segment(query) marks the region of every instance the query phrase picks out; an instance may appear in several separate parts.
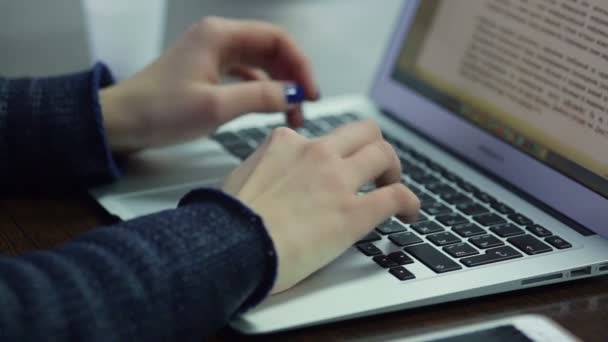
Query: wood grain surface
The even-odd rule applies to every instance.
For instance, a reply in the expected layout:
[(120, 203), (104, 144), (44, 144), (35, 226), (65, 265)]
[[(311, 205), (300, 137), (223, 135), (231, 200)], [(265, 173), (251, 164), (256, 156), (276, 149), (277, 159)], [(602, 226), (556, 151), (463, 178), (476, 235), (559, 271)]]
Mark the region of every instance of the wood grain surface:
[[(324, 341), (347, 340), (375, 341), (433, 331), (442, 328), (483, 321), (523, 313), (534, 313), (546, 315), (558, 322), (584, 341), (608, 341), (608, 276), (595, 278), (496, 295), (398, 312), (276, 334), (259, 336), (242, 336), (228, 328), (213, 337), (211, 341), (231, 341), (245, 339), (255, 341)], [(0, 254), (15, 255), (32, 250), (53, 247), (95, 227), (111, 223), (116, 220), (102, 210), (87, 194), (78, 192), (60, 196), (11, 196), (0, 199)]]

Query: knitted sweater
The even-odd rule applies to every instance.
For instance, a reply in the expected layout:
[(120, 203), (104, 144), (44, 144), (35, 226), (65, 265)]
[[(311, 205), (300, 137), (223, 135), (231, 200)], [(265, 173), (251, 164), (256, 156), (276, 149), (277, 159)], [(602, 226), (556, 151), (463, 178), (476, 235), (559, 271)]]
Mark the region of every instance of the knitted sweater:
[[(274, 247), (260, 218), (236, 199), (216, 190), (198, 189), (185, 196), (177, 208), (94, 230), (55, 249), (35, 252), (16, 257), (0, 257), (0, 341), (65, 341), (69, 340), (118, 341), (200, 340), (224, 326), (234, 315), (255, 305), (267, 295), (274, 282), (277, 264)], [(9, 191), (49, 191), (67, 187), (85, 187), (115, 180), (121, 175), (106, 141), (98, 96), (99, 89), (112, 84), (112, 78), (106, 67), (98, 63), (92, 70), (67, 76), (39, 79), (0, 79), (0, 188)]]

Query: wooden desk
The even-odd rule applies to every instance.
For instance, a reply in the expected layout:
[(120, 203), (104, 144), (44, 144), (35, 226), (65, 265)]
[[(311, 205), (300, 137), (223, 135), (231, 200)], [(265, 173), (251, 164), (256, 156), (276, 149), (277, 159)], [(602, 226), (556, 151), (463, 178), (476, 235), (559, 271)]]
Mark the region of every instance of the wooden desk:
[[(522, 291), (404, 311), (373, 317), (267, 336), (251, 337), (250, 340), (279, 341), (289, 340), (293, 341), (363, 339), (379, 340), (395, 334), (409, 335), (452, 325), (486, 320), (521, 313), (537, 313), (549, 316), (586, 341), (608, 341), (608, 277), (594, 278)], [(58, 197), (13, 196), (0, 198), (0, 253), (15, 255), (29, 250), (52, 247), (96, 226), (111, 223), (113, 219), (99, 208), (93, 200), (83, 193), (76, 193)], [(216, 341), (230, 341), (243, 337), (226, 328), (211, 340)]]

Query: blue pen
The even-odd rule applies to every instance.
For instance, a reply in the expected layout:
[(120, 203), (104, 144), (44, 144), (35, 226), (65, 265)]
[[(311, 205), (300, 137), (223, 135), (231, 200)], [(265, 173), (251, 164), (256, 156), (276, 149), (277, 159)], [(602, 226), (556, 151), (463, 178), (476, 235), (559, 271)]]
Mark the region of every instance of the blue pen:
[(292, 83), (290, 83), (285, 85), (285, 87), (284, 92), (288, 103), (291, 104), (295, 104), (303, 102), (305, 99), (305, 93), (303, 87), (299, 85)]

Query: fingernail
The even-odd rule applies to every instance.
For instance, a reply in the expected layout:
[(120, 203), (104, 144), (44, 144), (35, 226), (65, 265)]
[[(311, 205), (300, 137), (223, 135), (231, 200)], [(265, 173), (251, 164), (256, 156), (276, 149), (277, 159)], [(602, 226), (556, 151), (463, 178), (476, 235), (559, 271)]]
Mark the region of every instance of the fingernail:
[(300, 86), (296, 84), (286, 84), (285, 87), (284, 91), (286, 98), (287, 102), (290, 104), (295, 104), (303, 102), (305, 99), (305, 93), (303, 87)]

